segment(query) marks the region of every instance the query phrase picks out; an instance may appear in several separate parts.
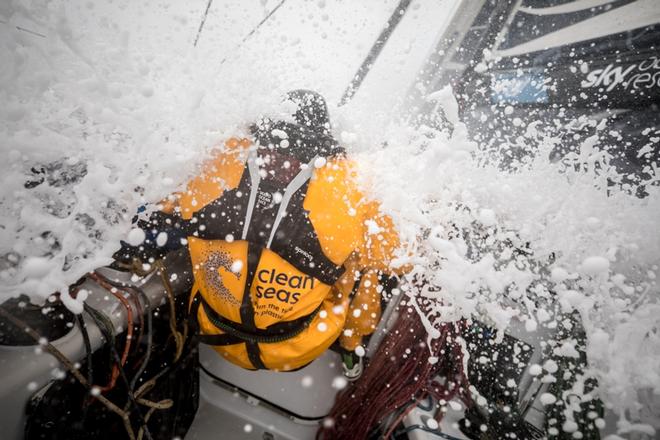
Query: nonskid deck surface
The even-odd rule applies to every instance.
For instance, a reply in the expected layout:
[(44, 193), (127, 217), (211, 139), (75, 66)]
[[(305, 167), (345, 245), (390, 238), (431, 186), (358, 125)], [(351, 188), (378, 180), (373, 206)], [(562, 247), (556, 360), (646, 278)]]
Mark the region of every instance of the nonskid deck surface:
[(229, 363), (208, 347), (202, 346), (200, 350), (200, 408), (185, 439), (203, 440), (220, 438), (235, 439), (286, 439), (297, 440), (314, 439), (319, 423), (329, 412), (334, 402), (338, 382), (343, 381), (339, 356), (328, 350), (319, 358), (303, 369), (294, 372), (280, 373), (268, 371), (248, 371)]

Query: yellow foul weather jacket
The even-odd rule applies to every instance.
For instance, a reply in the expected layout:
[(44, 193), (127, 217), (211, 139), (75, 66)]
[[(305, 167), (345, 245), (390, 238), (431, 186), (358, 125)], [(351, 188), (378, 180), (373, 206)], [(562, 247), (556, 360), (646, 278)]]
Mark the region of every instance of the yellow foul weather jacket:
[[(353, 350), (362, 342), (362, 337), (373, 332), (381, 315), (380, 278), (388, 273), (393, 252), (399, 244), (391, 219), (379, 213), (378, 203), (367, 201), (357, 187), (354, 166), (341, 149), (334, 149), (330, 154), (302, 157), (289, 154), (295, 145), (288, 149), (252, 138), (232, 138), (204, 164), (200, 174), (189, 182), (185, 191), (171, 197), (164, 210), (174, 212), (194, 228), (187, 238), (194, 278), (190, 307), (198, 322), (202, 341), (212, 345), (218, 353), (233, 363), (248, 369), (295, 370), (314, 360), (338, 338), (345, 349)], [(286, 137), (273, 128), (272, 133)]]

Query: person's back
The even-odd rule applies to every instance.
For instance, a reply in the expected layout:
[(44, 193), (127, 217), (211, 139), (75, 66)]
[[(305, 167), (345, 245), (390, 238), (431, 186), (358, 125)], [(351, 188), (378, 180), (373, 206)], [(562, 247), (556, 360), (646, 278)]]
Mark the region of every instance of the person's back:
[(251, 127), (251, 138), (227, 140), (225, 150), (206, 163), (202, 173), (188, 184), (186, 191), (176, 196), (166, 210), (183, 224), (195, 279), (191, 297), (191, 314), (198, 322), (202, 342), (214, 345), (218, 352), (232, 362), (249, 369), (293, 370), (306, 365), (328, 348), (340, 335), (343, 348), (352, 352), (359, 345), (363, 335), (371, 334), (380, 317), (379, 279), (387, 270), (392, 251), (399, 244), (388, 219), (378, 214), (378, 205), (364, 201), (356, 186), (352, 164), (331, 136), (325, 103), (320, 95), (307, 91), (295, 91), (288, 96), (298, 106), (292, 122), (263, 120)]

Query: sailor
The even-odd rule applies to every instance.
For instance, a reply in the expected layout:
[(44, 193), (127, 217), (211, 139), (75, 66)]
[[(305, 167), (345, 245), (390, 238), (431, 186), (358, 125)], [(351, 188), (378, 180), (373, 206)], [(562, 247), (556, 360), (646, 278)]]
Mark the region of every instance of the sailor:
[(390, 218), (381, 214), (377, 202), (367, 199), (356, 183), (356, 168), (332, 135), (327, 106), (321, 94), (306, 90), (295, 90), (286, 97), (296, 108), (289, 120), (261, 119), (250, 127), (249, 136), (226, 140), (224, 149), (214, 154), (182, 192), (173, 195), (161, 204), (162, 209), (141, 225), (148, 237), (138, 249), (124, 244), (116, 258), (154, 259), (182, 245), (188, 251), (193, 277), (189, 312), (198, 329), (200, 342), (210, 345), (227, 360), (244, 368), (289, 371), (305, 366), (338, 341), (343, 353), (345, 374), (350, 378), (360, 376), (363, 338), (373, 332), (380, 318), (382, 281), (389, 278), (391, 260), (399, 242)]

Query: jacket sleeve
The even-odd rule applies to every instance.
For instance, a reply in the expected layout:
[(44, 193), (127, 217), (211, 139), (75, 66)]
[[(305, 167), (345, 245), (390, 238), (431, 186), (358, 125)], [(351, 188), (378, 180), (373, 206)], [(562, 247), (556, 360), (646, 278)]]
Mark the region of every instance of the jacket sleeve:
[(399, 246), (399, 238), (390, 217), (380, 213), (379, 206), (376, 202), (370, 202), (362, 205), (363, 227), (363, 237), (357, 260), (347, 269), (357, 271), (356, 288), (353, 299), (350, 304), (344, 331), (340, 337), (340, 343), (343, 348), (351, 351), (362, 344), (363, 337), (372, 334), (381, 318), (381, 295), (383, 288), (383, 280), (395, 275), (390, 267), (395, 251)]
[(159, 209), (150, 214), (147, 219), (139, 219), (139, 212), (134, 219), (134, 226), (144, 232), (144, 240), (140, 245), (134, 246), (122, 241), (120, 250), (115, 253), (114, 257), (115, 261), (125, 264), (130, 264), (136, 259), (143, 263), (152, 262), (160, 259), (170, 252), (178, 250), (186, 244), (186, 238), (194, 233), (194, 226), (188, 222), (195, 212), (222, 195), (225, 190), (237, 186), (243, 168), (241, 154), (251, 143), (246, 139), (231, 138), (225, 142), (225, 148), (216, 150), (211, 153), (211, 157), (203, 163), (199, 174), (188, 182), (184, 190), (170, 195), (158, 203)]

